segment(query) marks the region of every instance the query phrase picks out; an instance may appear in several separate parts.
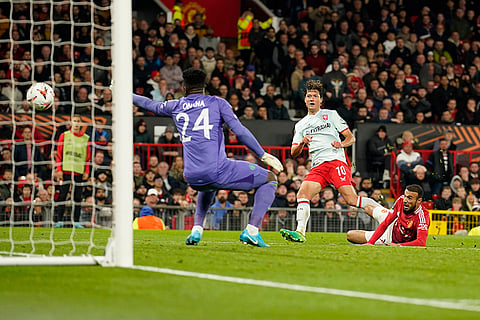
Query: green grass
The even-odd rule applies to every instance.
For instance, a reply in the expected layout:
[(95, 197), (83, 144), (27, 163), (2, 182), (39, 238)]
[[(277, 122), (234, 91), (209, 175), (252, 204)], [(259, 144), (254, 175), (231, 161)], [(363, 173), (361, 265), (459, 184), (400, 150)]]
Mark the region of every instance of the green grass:
[[(85, 267), (1, 267), (0, 318), (5, 319), (269, 319), (292, 317), (299, 319), (479, 319), (480, 313), (330, 295), (231, 283), (119, 268)], [(206, 231), (200, 244), (194, 247), (186, 246), (184, 241), (188, 231), (135, 231), (135, 264), (254, 279), (416, 298), (456, 301), (466, 299), (480, 307), (479, 237), (429, 236), (426, 248), (370, 247), (347, 244), (344, 234), (307, 234), (307, 244), (285, 243), (278, 233), (262, 232), (263, 239), (272, 246), (268, 248), (256, 248), (243, 245), (238, 240), (239, 232), (222, 232)], [(95, 234), (100, 244), (107, 234), (106, 230), (97, 230)], [(76, 236), (89, 238), (88, 230), (79, 230)], [(62, 236), (60, 229), (58, 237), (68, 239), (69, 233)]]

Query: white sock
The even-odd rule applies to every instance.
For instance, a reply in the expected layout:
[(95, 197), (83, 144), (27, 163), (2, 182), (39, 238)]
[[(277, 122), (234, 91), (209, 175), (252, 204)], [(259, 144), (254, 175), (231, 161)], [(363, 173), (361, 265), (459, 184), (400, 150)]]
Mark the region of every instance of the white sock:
[(196, 231), (200, 232), (201, 235), (203, 235), (203, 227), (198, 225), (195, 225), (194, 227), (193, 225), (192, 232)]
[(297, 227), (296, 231), (301, 232), (304, 236), (305, 234), (306, 228), (308, 220), (310, 216), (310, 201), (307, 199), (297, 199)]
[(383, 206), (374, 200), (370, 198), (366, 197), (358, 197), (357, 203), (356, 206), (361, 208), (365, 208), (366, 205), (372, 205), (380, 207), (382, 207)]
[(256, 227), (250, 224), (248, 224), (246, 228), (246, 229), (251, 236), (255, 236), (257, 235), (259, 231), (258, 227)]

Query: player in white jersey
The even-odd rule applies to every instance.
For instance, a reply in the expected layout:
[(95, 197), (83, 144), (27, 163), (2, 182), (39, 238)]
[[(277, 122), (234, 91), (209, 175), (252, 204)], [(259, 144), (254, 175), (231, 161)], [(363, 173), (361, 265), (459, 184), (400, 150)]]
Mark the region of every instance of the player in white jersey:
[[(311, 80), (306, 83), (305, 102), (309, 113), (295, 125), (295, 131), (291, 149), (291, 153), (294, 158), (300, 155), (304, 147), (308, 146), (310, 155), (312, 159), (312, 169), (302, 183), (297, 195), (297, 227), (296, 231), (281, 229), (280, 233), (287, 241), (302, 242), (306, 241), (305, 235), (306, 227), (310, 214), (310, 200), (331, 182), (350, 206), (364, 207), (368, 204), (381, 206), (372, 199), (358, 196), (352, 184), (353, 182), (351, 172), (346, 159), (344, 148), (349, 147), (355, 142), (355, 138), (344, 120), (333, 110), (320, 109), (323, 101), (322, 92), (322, 82)], [(341, 141), (339, 133), (343, 135), (345, 139)]]

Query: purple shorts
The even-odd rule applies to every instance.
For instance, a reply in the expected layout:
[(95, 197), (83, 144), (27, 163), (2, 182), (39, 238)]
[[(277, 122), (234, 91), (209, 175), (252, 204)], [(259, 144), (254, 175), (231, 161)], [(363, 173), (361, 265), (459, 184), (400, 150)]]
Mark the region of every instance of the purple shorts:
[(246, 191), (257, 188), (265, 183), (267, 179), (269, 171), (255, 164), (244, 161), (239, 161), (227, 159), (220, 165), (218, 169), (216, 182), (204, 185), (191, 185), (192, 188), (201, 191), (211, 191), (219, 189), (238, 190), (246, 190)]

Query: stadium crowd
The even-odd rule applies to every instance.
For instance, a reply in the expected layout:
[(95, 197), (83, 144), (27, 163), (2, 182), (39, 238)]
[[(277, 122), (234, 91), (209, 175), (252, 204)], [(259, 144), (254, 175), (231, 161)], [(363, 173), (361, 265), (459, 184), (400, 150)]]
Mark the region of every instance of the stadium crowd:
[[(197, 13), (189, 25), (181, 18), (182, 1), (176, 1), (174, 21), (168, 23), (165, 12), (159, 12), (154, 22), (133, 18), (133, 91), (162, 102), (182, 96), (182, 70), (191, 67), (202, 68), (208, 75), (207, 93), (227, 99), (238, 117), (243, 120), (295, 120), (305, 115), (304, 89), (307, 79), (318, 79), (324, 83), (324, 107), (337, 111), (353, 129), (357, 123), (373, 122), (380, 125), (392, 123), (480, 124), (480, 16), (475, 1), (455, 1), (319, 0), (301, 2), (265, 1), (282, 20), (274, 29), (271, 18), (260, 22), (249, 9), (238, 18), (238, 41), (234, 46), (216, 36), (214, 28), (205, 24), (203, 14)], [(32, 80), (52, 82), (56, 93), (54, 108), (59, 115), (79, 114), (98, 117), (111, 114), (112, 102), (110, 83), (111, 62), (110, 0), (96, 0), (94, 8), (84, 4), (72, 5), (59, 3), (52, 6), (42, 3), (18, 2), (0, 5), (0, 39), (11, 39), (0, 44), (0, 82), (1, 88), (0, 111), (17, 115), (31, 115), (32, 111), (26, 101), (26, 92)], [(401, 164), (403, 185), (414, 182), (422, 184), (438, 209), (458, 208), (460, 197), (463, 210), (476, 210), (479, 206), (478, 162), (471, 162), (468, 167), (454, 168), (447, 150), (454, 150), (450, 141), (427, 161), (413, 164), (410, 145), (415, 143), (414, 137), (393, 144), (379, 133), (374, 149), (378, 146), (380, 163), (395, 146), (407, 161)], [(134, 163), (135, 203), (142, 204), (150, 188), (157, 189), (158, 202), (188, 207), (195, 199), (195, 193), (183, 179), (181, 150), (163, 149), (146, 159), (138, 155)], [(11, 162), (32, 158), (32, 152), (13, 153), (7, 142), (2, 152), (2, 200), (25, 201), (56, 198), (51, 164), (28, 166), (22, 174), (18, 166), (12, 173)], [(90, 131), (94, 145), (91, 167), (96, 167), (85, 186), (82, 199), (102, 204), (111, 203), (111, 148), (110, 135), (99, 123), (94, 134)], [(279, 174), (277, 207), (288, 207), (296, 202), (291, 199), (309, 168), (309, 160), (303, 159), (285, 162), (286, 172)], [(179, 143), (172, 129), (167, 129), (161, 141), (153, 141), (144, 120), (135, 124), (134, 142)], [(42, 140), (24, 117), (17, 128), (15, 138), (26, 141)], [(318, 207), (347, 208), (332, 191), (334, 203), (330, 203), (330, 193), (327, 188), (318, 199)], [(357, 189), (371, 196), (378, 193), (378, 185), (368, 186), (369, 177), (358, 178)], [(236, 192), (229, 192), (227, 201), (233, 206), (249, 206), (252, 196), (247, 192), (248, 202)], [(51, 161), (48, 148), (35, 147), (36, 161)], [(11, 141), (13, 134), (8, 124), (3, 123), (0, 138)], [(291, 214), (273, 212), (272, 219), (292, 219)], [(151, 116), (144, 110), (133, 107), (134, 116)], [(220, 227), (222, 220), (214, 219), (212, 228)], [(59, 128), (58, 133), (71, 129), (66, 125)], [(382, 172), (377, 172), (376, 181), (380, 181)], [(32, 196), (32, 184), (37, 188)], [(445, 159), (449, 166), (441, 166)]]

